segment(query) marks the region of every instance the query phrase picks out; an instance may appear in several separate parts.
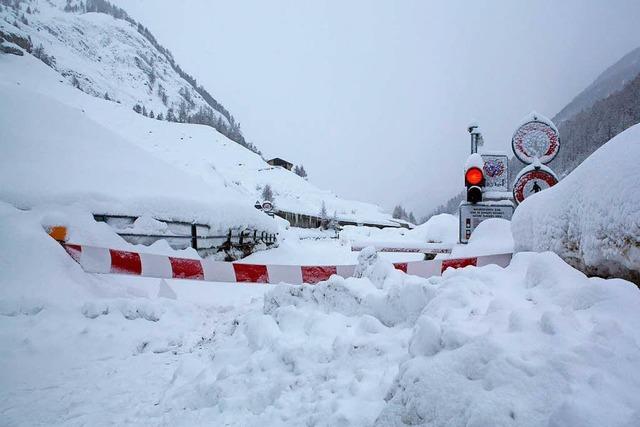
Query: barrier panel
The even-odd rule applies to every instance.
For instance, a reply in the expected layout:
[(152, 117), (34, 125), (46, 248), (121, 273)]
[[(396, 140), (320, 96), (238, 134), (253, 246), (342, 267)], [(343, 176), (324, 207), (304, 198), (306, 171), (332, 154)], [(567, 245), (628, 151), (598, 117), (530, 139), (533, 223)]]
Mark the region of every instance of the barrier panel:
[[(266, 265), (183, 258), (73, 244), (60, 242), (72, 258), (80, 264), (84, 271), (91, 273), (116, 274), (124, 274), (155, 278), (200, 280), (218, 282), (267, 283), (312, 284), (326, 280), (334, 274), (344, 277), (353, 277), (356, 265)], [(426, 261), (414, 261), (394, 263), (395, 268), (408, 274), (427, 278), (441, 274), (448, 268), (462, 268), (468, 266), (475, 266), (479, 267), (491, 264), (506, 267), (510, 262), (512, 253), (453, 259), (441, 259)]]

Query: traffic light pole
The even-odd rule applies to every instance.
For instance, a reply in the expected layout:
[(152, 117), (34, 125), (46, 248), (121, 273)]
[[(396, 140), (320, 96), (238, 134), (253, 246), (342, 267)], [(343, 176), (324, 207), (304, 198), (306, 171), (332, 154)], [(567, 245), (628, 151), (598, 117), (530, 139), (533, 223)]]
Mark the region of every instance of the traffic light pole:
[(468, 126), (468, 131), (471, 137), (471, 154), (478, 153), (478, 146), (483, 145), (483, 138), (481, 133), (478, 129), (478, 125), (474, 123)]

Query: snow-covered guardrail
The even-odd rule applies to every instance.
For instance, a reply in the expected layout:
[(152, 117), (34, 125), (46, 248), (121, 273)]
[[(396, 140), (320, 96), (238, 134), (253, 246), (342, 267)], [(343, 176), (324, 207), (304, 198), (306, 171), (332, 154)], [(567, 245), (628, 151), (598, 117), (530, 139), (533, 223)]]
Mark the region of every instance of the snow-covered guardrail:
[(403, 242), (376, 242), (354, 241), (351, 245), (351, 251), (361, 251), (366, 247), (371, 246), (375, 248), (377, 252), (417, 253), (430, 254), (444, 254), (451, 253), (453, 245), (452, 244), (434, 243), (412, 243), (414, 244)]
[[(190, 259), (82, 245), (70, 244), (62, 242), (63, 246), (73, 259), (78, 262), (84, 271), (91, 273), (125, 274), (156, 278), (202, 280), (206, 281), (227, 282), (266, 283), (312, 284), (325, 280), (335, 274), (346, 278), (354, 275), (356, 265), (272, 265), (250, 264), (215, 261), (207, 259)], [(467, 266), (480, 266), (495, 264), (504, 267), (510, 263), (512, 253), (466, 258), (394, 263), (395, 268), (408, 274), (424, 277), (439, 275), (448, 268), (459, 268)]]

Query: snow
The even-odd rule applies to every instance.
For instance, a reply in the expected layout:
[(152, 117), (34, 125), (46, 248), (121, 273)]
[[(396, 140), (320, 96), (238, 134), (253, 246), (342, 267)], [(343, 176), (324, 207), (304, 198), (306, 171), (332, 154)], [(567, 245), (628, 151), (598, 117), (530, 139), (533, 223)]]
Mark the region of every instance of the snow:
[(533, 111), (528, 114), (522, 118), (515, 128), (517, 129), (514, 132), (514, 136), (518, 131), (520, 127), (530, 122), (535, 121), (543, 123), (550, 127), (558, 134), (559, 132), (553, 121), (546, 116), (540, 114), (535, 111)]
[[(0, 190), (0, 199), (22, 208), (50, 205), (83, 207), (87, 212), (138, 215), (150, 214), (157, 218), (200, 222), (211, 225), (214, 230), (243, 226), (269, 231), (277, 230), (276, 224), (269, 217), (258, 211), (235, 191), (181, 170), (133, 143), (135, 132), (126, 136), (123, 128), (130, 128), (144, 119), (112, 103), (90, 97), (57, 82), (54, 73), (30, 57), (0, 56), (0, 95), (3, 113), (0, 117), (0, 140), (7, 142), (0, 163), (0, 178), (4, 184)], [(119, 134), (104, 125), (111, 118), (122, 117), (124, 123)], [(178, 126), (147, 120), (157, 126), (174, 127)], [(33, 126), (32, 117), (38, 117), (38, 126)], [(76, 100), (82, 101), (75, 107), (70, 106)]]
[[(640, 417), (640, 350), (640, 294), (633, 284), (620, 280), (588, 279), (552, 254), (517, 254), (508, 269), (492, 266), (446, 271), (443, 277), (419, 278), (394, 269), (389, 260), (369, 249), (358, 253), (358, 277), (344, 279), (337, 276), (315, 286), (225, 284), (86, 274), (41, 227), (57, 215), (34, 209), (23, 212), (3, 202), (0, 206), (0, 334), (0, 412), (8, 425), (106, 425), (110, 424), (387, 426), (414, 423), (438, 425), (537, 425), (632, 426)], [(326, 257), (349, 254), (338, 239), (299, 239), (298, 230), (292, 230), (288, 258), (312, 249)], [(487, 243), (492, 233), (505, 234), (505, 223), (486, 221), (478, 227), (478, 241)], [(289, 244), (285, 242), (280, 248), (253, 255), (276, 261)]]
[(422, 242), (441, 242), (447, 244), (452, 244), (457, 243), (458, 237), (458, 217), (448, 214), (440, 214), (433, 216), (423, 224), (408, 232), (407, 235), (412, 238)]
[(640, 267), (640, 222), (640, 202), (636, 195), (638, 186), (637, 169), (640, 159), (640, 126), (636, 125), (623, 132), (608, 142), (590, 156), (560, 183), (525, 200), (515, 211), (512, 222), (512, 228), (516, 251), (540, 251), (551, 250), (575, 267), (588, 273), (608, 276), (625, 277), (638, 282)]
[[(411, 358), (400, 366), (398, 376), (387, 398), (388, 402), (378, 419), (377, 425), (415, 424), (484, 426), (511, 425), (528, 426), (551, 425), (571, 425), (592, 426), (607, 425), (630, 426), (638, 419), (639, 398), (627, 395), (638, 389), (640, 377), (637, 370), (638, 332), (633, 330), (639, 319), (634, 307), (640, 295), (632, 284), (618, 280), (587, 279), (551, 253), (538, 254), (518, 254), (510, 266), (502, 272), (490, 268), (447, 272), (443, 278), (435, 280), (437, 288), (416, 322), (410, 342)], [(615, 304), (621, 304), (618, 314)]]
[(477, 153), (472, 153), (474, 154), (469, 155), (465, 163), (464, 171), (465, 170), (466, 171), (471, 168), (474, 167), (479, 169), (482, 170), (484, 166), (484, 161), (482, 158), (481, 154)]
[[(4, 146), (0, 164), (0, 408), (3, 425), (96, 425), (388, 426), (413, 425), (484, 426), (637, 426), (640, 422), (640, 293), (634, 284), (621, 279), (588, 278), (561, 259), (587, 270), (632, 276), (638, 272), (639, 202), (632, 196), (637, 185), (634, 172), (640, 158), (640, 124), (610, 141), (555, 187), (532, 196), (518, 207), (512, 223), (498, 219), (486, 220), (476, 228), (468, 245), (454, 245), (452, 257), (529, 250), (555, 250), (561, 257), (549, 252), (516, 254), (507, 269), (493, 265), (446, 270), (442, 277), (418, 278), (394, 269), (391, 262), (418, 259), (419, 254), (378, 254), (370, 248), (352, 253), (350, 241), (456, 242), (458, 218), (443, 214), (412, 230), (345, 227), (337, 239), (331, 232), (295, 229), (252, 208), (261, 185), (273, 186), (278, 207), (316, 214), (324, 200), (329, 212), (359, 220), (391, 221), (377, 206), (343, 200), (280, 168), (271, 168), (259, 157), (207, 127), (160, 122), (136, 115), (126, 106), (91, 97), (60, 81), (61, 76), (31, 57), (0, 56), (0, 140)], [(165, 229), (154, 217), (194, 219), (220, 227), (243, 224), (280, 230), (280, 247), (251, 255), (242, 262), (307, 265), (357, 264), (356, 278), (335, 277), (313, 286), (227, 284), (85, 273), (43, 229), (49, 225), (68, 225), (72, 242), (131, 249), (107, 224), (94, 222), (91, 212), (103, 210), (140, 214), (132, 230), (151, 232)], [(93, 16), (62, 16), (54, 24), (110, 29), (121, 24)], [(161, 240), (146, 251), (188, 257), (197, 256), (192, 249), (173, 251)]]
[[(31, 38), (34, 48), (42, 44), (46, 54), (55, 56), (55, 67), (61, 78), (70, 84), (75, 77), (83, 91), (101, 98), (106, 95), (130, 109), (136, 104), (144, 105), (149, 111), (165, 115), (171, 106), (177, 114), (179, 104), (184, 99), (179, 91), (187, 91), (193, 103), (192, 113), (207, 105), (204, 99), (174, 70), (166, 56), (158, 50), (128, 22), (100, 13), (68, 13), (62, 12), (67, 0), (55, 0), (55, 3), (39, 0), (36, 6), (31, 4), (34, 13), (26, 15), (29, 25), (19, 24), (19, 28), (11, 24), (14, 20), (12, 9), (6, 8), (0, 14), (9, 21), (0, 20), (0, 30)], [(228, 124), (228, 119), (215, 110), (213, 116)], [(161, 85), (167, 97), (166, 105), (158, 92)]]
[[(474, 257), (479, 256), (514, 252), (514, 247), (513, 238), (511, 232), (511, 222), (507, 220), (499, 218), (492, 218), (482, 221), (473, 232), (467, 245), (456, 245), (451, 254), (452, 258)], [(457, 231), (457, 222), (456, 224), (456, 233)]]
[[(640, 417), (640, 351), (640, 294), (633, 284), (620, 280), (589, 279), (552, 254), (518, 253), (507, 269), (492, 266), (445, 271), (443, 277), (419, 278), (396, 271), (388, 260), (367, 249), (358, 254), (358, 277), (344, 279), (336, 276), (315, 286), (222, 284), (87, 274), (41, 229), (47, 215), (0, 204), (0, 366), (0, 409), (7, 424), (64, 424), (281, 425), (403, 425), (412, 423), (438, 425), (537, 425), (632, 426)], [(478, 227), (469, 245), (488, 243), (491, 235), (508, 235), (507, 221), (487, 220)], [(296, 242), (323, 253), (331, 254), (330, 245), (340, 245), (337, 239), (307, 239)], [(279, 257), (278, 249), (254, 255)]]
[[(67, 13), (62, 11), (67, 1), (57, 0), (53, 2), (38, 1), (33, 14), (27, 14), (29, 25), (14, 26), (14, 11), (6, 7), (0, 13), (0, 30), (31, 38), (34, 46), (43, 45), (46, 53), (56, 57), (55, 71), (27, 54), (22, 59), (3, 54), (1, 76), (5, 79), (19, 81), (28, 88), (54, 98), (74, 108), (82, 109), (84, 114), (123, 138), (189, 174), (194, 175), (216, 188), (216, 195), (221, 187), (229, 188), (254, 202), (259, 199), (263, 188), (270, 184), (275, 194), (276, 209), (317, 216), (323, 203), (330, 215), (336, 214), (339, 220), (397, 226), (389, 214), (374, 204), (342, 199), (329, 191), (319, 189), (308, 181), (283, 168), (270, 166), (258, 155), (233, 142), (209, 127), (161, 122), (133, 113), (131, 107), (138, 103), (155, 112), (165, 114), (170, 106), (177, 112), (178, 106), (184, 99), (179, 91), (187, 91), (194, 105), (190, 107), (191, 114), (207, 103), (172, 67), (166, 55), (158, 50), (129, 23), (101, 13)], [(89, 97), (70, 87), (74, 77), (79, 80), (81, 89), (93, 96)], [(163, 87), (168, 99), (166, 106), (158, 95), (159, 85)], [(100, 102), (106, 92), (114, 102)], [(228, 119), (215, 111), (215, 115), (228, 124)], [(152, 69), (156, 80), (148, 78)]]
[[(357, 263), (359, 252), (351, 251), (351, 241), (341, 233), (339, 239), (329, 237), (326, 232), (324, 238), (318, 238), (316, 233), (316, 238), (312, 239), (307, 238), (309, 231), (295, 228), (281, 232), (279, 237), (280, 241), (278, 247), (267, 251), (256, 252), (242, 259), (238, 263), (261, 264), (296, 265), (353, 265)], [(347, 226), (351, 230), (346, 234), (352, 237), (371, 234), (398, 235), (401, 231), (397, 229), (380, 229), (369, 227), (357, 227)], [(380, 256), (392, 262), (402, 262), (420, 260), (424, 259), (424, 255), (413, 253), (381, 253)], [(361, 233), (355, 233), (355, 229), (366, 229)]]

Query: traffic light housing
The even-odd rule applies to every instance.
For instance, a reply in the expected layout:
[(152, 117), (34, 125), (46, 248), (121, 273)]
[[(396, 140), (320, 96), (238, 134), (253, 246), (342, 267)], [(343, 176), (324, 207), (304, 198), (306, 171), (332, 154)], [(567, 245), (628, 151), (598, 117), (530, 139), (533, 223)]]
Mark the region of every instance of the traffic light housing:
[(467, 194), (467, 202), (475, 204), (482, 201), (482, 188), (485, 184), (485, 179), (484, 174), (481, 168), (474, 166), (467, 168), (465, 175), (465, 183)]

